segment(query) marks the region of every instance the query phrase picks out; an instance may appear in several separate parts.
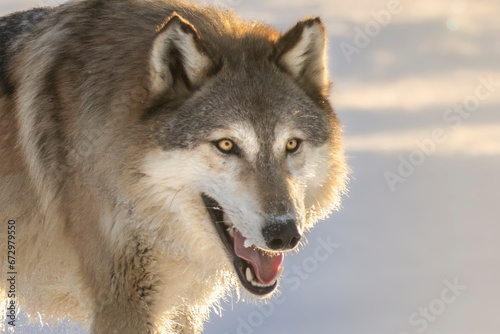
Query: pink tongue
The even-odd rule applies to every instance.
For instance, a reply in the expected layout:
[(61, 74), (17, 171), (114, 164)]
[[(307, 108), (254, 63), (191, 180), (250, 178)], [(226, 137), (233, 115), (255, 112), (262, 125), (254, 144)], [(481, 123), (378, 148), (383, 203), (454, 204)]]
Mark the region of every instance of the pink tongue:
[(272, 253), (277, 255), (272, 255), (270, 253), (266, 253), (257, 248), (253, 247), (245, 248), (244, 243), (246, 239), (239, 231), (235, 229), (234, 238), (234, 248), (237, 256), (246, 260), (251, 263), (258, 279), (260, 283), (267, 285), (272, 283), (277, 278), (279, 267), (284, 257), (282, 253)]

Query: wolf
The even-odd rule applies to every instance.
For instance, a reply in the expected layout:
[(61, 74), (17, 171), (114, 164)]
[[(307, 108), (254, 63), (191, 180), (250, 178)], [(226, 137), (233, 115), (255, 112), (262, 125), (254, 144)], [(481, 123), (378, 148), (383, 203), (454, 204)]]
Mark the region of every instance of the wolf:
[(0, 241), (1, 267), (0, 299), (6, 308), (12, 302), (30, 317), (41, 316), (44, 321), (55, 322), (68, 318), (86, 325), (92, 334), (127, 333), (200, 333), (212, 307), (231, 290), (260, 299), (270, 298), (277, 290), (283, 256), (305, 242), (303, 234), (340, 205), (348, 171), (342, 146), (341, 125), (329, 101), (330, 82), (327, 66), (327, 36), (320, 18), (306, 18), (284, 33), (262, 23), (240, 19), (232, 11), (175, 0), (80, 0), (49, 8), (38, 8), (0, 18), (0, 215), (5, 232)]

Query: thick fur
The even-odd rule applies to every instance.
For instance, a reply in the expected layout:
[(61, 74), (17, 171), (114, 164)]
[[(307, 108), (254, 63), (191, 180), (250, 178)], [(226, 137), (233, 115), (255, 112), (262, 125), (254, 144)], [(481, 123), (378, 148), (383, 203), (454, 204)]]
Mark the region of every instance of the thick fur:
[[(232, 264), (199, 194), (208, 193), (222, 205), (227, 219), (255, 246), (267, 249), (261, 232), (265, 219), (285, 214), (295, 216), (303, 231), (338, 207), (346, 175), (338, 121), (327, 99), (326, 38), (320, 19), (303, 20), (284, 35), (261, 23), (242, 21), (231, 12), (175, 1), (93, 0), (70, 2), (55, 8), (37, 9), (0, 18), (0, 194), (2, 223), (12, 219), (17, 223), (16, 248), (18, 301), (29, 315), (55, 321), (68, 317), (88, 325), (92, 334), (125, 333), (199, 333), (211, 306), (238, 283)], [(230, 137), (242, 151), (231, 157), (218, 151), (212, 142)], [(6, 302), (6, 237), (0, 239), (2, 289), (0, 298)], [(303, 138), (300, 151), (286, 156), (285, 145), (290, 138)]]

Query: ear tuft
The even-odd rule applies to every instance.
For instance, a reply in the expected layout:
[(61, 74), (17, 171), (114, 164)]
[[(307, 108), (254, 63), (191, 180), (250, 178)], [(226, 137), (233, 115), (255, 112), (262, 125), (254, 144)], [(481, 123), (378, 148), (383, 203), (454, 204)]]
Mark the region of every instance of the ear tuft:
[(320, 93), (322, 96), (326, 96), (329, 87), (329, 83), (326, 54), (327, 52), (327, 41), (325, 28), (320, 18), (314, 18), (301, 21), (281, 37), (276, 43), (276, 49), (274, 58), (278, 66), (284, 71), (290, 74), (305, 90), (314, 94)]
[(157, 34), (155, 38), (151, 52), (150, 65), (150, 88), (154, 95), (166, 92), (173, 89), (177, 94), (194, 89), (202, 84), (207, 78), (213, 66), (213, 62), (207, 53), (201, 42), (197, 31), (193, 25), (174, 12), (157, 30)]

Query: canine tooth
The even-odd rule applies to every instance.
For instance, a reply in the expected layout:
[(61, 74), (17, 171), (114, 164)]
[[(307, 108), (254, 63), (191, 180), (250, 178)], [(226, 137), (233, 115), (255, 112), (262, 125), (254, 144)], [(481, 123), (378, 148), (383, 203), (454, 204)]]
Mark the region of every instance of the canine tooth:
[(234, 230), (231, 226), (228, 230), (229, 235), (233, 238), (234, 238)]
[(253, 279), (254, 279), (253, 273), (252, 273), (250, 268), (247, 267), (246, 272), (246, 278), (248, 281), (253, 283)]

